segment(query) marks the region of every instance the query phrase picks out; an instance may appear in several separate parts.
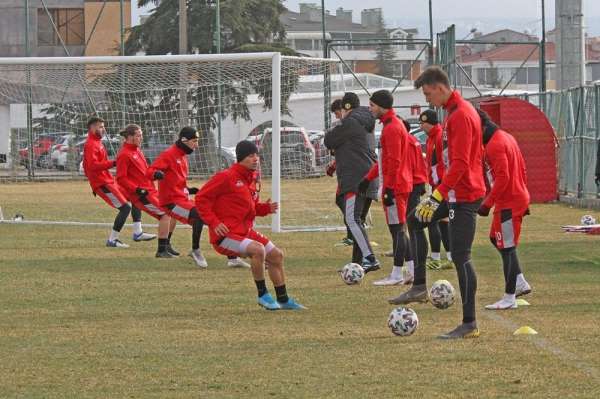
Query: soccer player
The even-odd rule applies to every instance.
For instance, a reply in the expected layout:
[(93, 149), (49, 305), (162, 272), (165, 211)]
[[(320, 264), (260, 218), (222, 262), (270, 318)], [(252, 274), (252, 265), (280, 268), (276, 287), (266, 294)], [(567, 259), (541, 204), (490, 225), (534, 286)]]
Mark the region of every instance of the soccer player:
[[(415, 82), (415, 88), (421, 88), (427, 101), (435, 107), (444, 107), (447, 113), (443, 128), (445, 174), (441, 182), (428, 198), (424, 199), (410, 216), (408, 223), (412, 224), (415, 230), (423, 230), (431, 221), (449, 217), (450, 237), (453, 258), (457, 272), (462, 301), (463, 319), (461, 324), (451, 331), (438, 337), (443, 339), (474, 338), (480, 336), (476, 321), (475, 298), (477, 286), (477, 278), (471, 258), (471, 248), (475, 233), (477, 212), (485, 192), (482, 167), (483, 155), (481, 121), (474, 107), (460, 96), (459, 92), (451, 89), (447, 74), (439, 67), (434, 66), (427, 68)], [(427, 301), (426, 272), (427, 245), (418, 238), (414, 280), (411, 289), (388, 301), (393, 304), (402, 304)], [(424, 234), (417, 236), (424, 239)]]
[(119, 210), (113, 224), (113, 228), (109, 237), (106, 243), (106, 247), (127, 248), (130, 246), (119, 240), (119, 235), (128, 217), (131, 211), (134, 222), (133, 241), (147, 241), (156, 238), (154, 234), (143, 233), (141, 223), (141, 212), (135, 208), (132, 213), (132, 207), (123, 194), (109, 170), (116, 166), (116, 161), (108, 159), (107, 152), (101, 141), (106, 132), (103, 119), (99, 117), (93, 117), (88, 120), (87, 126), (88, 128), (88, 137), (84, 145), (83, 162), (83, 169), (91, 187), (94, 196), (99, 196), (110, 206)]
[(158, 235), (158, 248), (155, 257), (162, 258), (172, 258), (180, 254), (171, 247), (169, 238), (175, 226), (167, 212), (161, 208), (157, 191), (152, 180), (146, 176), (148, 167), (146, 159), (140, 148), (143, 140), (143, 133), (141, 127), (135, 124), (130, 124), (120, 134), (126, 139), (117, 157), (117, 181), (123, 189), (126, 196), (136, 208), (144, 211), (151, 216), (159, 220)]
[[(426, 146), (426, 162), (428, 181), (432, 189), (435, 190), (442, 180), (444, 173), (442, 130), (442, 126), (439, 124), (437, 114), (434, 110), (428, 109), (421, 113), (419, 120), (420, 126), (427, 135)], [(428, 269), (436, 270), (453, 268), (449, 239), (448, 226), (448, 219), (442, 219), (438, 221), (432, 221), (428, 226), (429, 243), (431, 248), (431, 260), (426, 263)], [(442, 262), (440, 251), (442, 242), (446, 253), (447, 260)]]
[(380, 145), (379, 162), (375, 163), (359, 185), (359, 191), (364, 193), (368, 189), (371, 181), (382, 175), (382, 201), (387, 224), (392, 238), (394, 255), (394, 262), (390, 279), (402, 279), (402, 268), (407, 248), (409, 244), (405, 229), (407, 202), (409, 195), (412, 190), (412, 172), (410, 164), (408, 134), (403, 123), (396, 115), (393, 109), (393, 96), (388, 90), (380, 90), (373, 93), (370, 99), (370, 110), (374, 117), (379, 119), (384, 126), (381, 134)]
[(530, 196), (526, 186), (526, 171), (525, 162), (517, 143), (513, 136), (499, 128), (489, 118), (485, 112), (479, 111), (483, 124), (483, 143), (485, 147), (485, 161), (487, 169), (486, 174), (490, 190), (479, 209), (478, 214), (484, 217), (488, 215), (493, 207), (493, 217), (490, 233), (490, 240), (500, 253), (502, 259), (505, 282), (505, 293), (502, 299), (490, 305), (485, 305), (486, 309), (495, 310), (513, 309), (517, 308), (516, 297), (531, 292), (531, 288), (525, 279), (521, 271), (516, 249), (519, 242), (521, 227), (524, 216), (529, 213)]
[[(342, 122), (326, 133), (324, 143), (327, 148), (335, 152), (336, 160), (336, 172), (338, 183), (336, 202), (344, 214), (344, 220), (351, 232), (353, 240), (353, 249), (352, 262), (361, 264), (366, 273), (379, 269), (379, 263), (374, 254), (361, 218), (367, 205), (367, 193), (358, 193), (358, 186), (362, 179), (369, 171), (371, 167), (376, 161), (374, 146), (375, 139), (373, 133), (375, 122), (374, 118), (367, 107), (361, 107), (358, 96), (354, 93), (350, 92), (344, 94), (342, 101)], [(368, 191), (377, 193), (377, 182), (376, 180), (368, 186)]]
[[(278, 204), (270, 201), (260, 202), (256, 184), (256, 172), (259, 166), (258, 148), (252, 142), (244, 140), (236, 145), (236, 163), (229, 168), (214, 175), (198, 192), (195, 199), (196, 205), (203, 219), (209, 225), (210, 241), (217, 252), (225, 255), (246, 257), (250, 258), (252, 274), (258, 291), (258, 304), (268, 310), (277, 310), (282, 309), (297, 310), (306, 308), (287, 295), (283, 265), (284, 253), (265, 236), (253, 229), (255, 216), (264, 216), (277, 212)], [(268, 291), (265, 280), (265, 262), (268, 266), (268, 273), (275, 289), (276, 301)]]
[(183, 127), (179, 133), (179, 139), (170, 147), (161, 153), (147, 170), (146, 176), (153, 180), (158, 180), (159, 205), (173, 218), (181, 222), (192, 226), (192, 249), (189, 254), (199, 268), (207, 268), (208, 264), (200, 249), (200, 242), (201, 234), (204, 223), (200, 217), (193, 201), (189, 200), (189, 195), (197, 194), (198, 188), (187, 187), (188, 165), (187, 155), (191, 154), (198, 147), (199, 135), (196, 129), (192, 127)]

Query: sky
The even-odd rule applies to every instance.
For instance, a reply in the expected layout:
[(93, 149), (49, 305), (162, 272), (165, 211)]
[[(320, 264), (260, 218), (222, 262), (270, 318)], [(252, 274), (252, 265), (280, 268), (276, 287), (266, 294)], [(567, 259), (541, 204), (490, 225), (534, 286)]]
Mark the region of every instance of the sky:
[[(528, 31), (539, 36), (541, 32), (541, 0), (433, 0), (434, 31), (439, 32), (454, 23), (457, 27), (457, 39), (469, 33), (471, 28), (476, 28), (484, 33), (488, 33), (501, 28), (509, 28), (520, 31)], [(382, 8), (387, 27), (403, 27), (408, 28), (417, 27), (424, 38), (428, 35), (428, 0), (368, 0), (368, 6), (366, 0), (325, 0), (325, 8), (333, 13), (339, 7), (354, 10), (354, 18), (355, 22), (360, 22), (360, 11), (365, 8)], [(588, 33), (595, 36), (600, 34), (600, 0), (583, 0), (586, 23)], [(554, 27), (554, 0), (546, 0), (546, 25), (548, 31)], [(283, 2), (291, 11), (299, 11), (299, 3), (315, 3), (320, 4), (321, 0), (287, 0)], [(149, 13), (148, 9), (144, 10), (134, 9), (132, 13), (133, 23), (138, 24), (140, 14)]]

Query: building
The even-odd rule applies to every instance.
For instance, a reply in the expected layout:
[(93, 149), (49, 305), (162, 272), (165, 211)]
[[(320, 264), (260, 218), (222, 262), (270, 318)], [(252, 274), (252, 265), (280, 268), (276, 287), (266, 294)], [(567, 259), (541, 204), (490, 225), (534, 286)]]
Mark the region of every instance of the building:
[[(335, 46), (331, 47), (330, 56), (335, 58), (340, 57), (354, 72), (378, 74), (382, 72), (378, 61), (377, 46), (372, 44), (360, 45), (358, 41), (383, 39), (414, 39), (419, 32), (415, 29), (382, 29), (381, 24), (383, 17), (382, 8), (363, 9), (360, 15), (360, 23), (353, 21), (353, 11), (339, 8), (332, 14), (326, 10), (325, 20), (326, 40), (347, 41), (349, 43), (337, 42)], [(304, 55), (314, 57), (323, 57), (322, 11), (319, 5), (311, 3), (301, 3), (299, 12), (288, 10), (281, 15), (281, 21), (286, 30), (286, 42), (287, 46)], [(419, 56), (422, 45), (407, 43), (408, 44), (390, 46), (389, 54), (393, 54), (394, 58), (389, 63), (393, 72), (390, 77), (399, 78), (407, 75), (408, 81), (413, 80), (420, 74), (422, 64), (426, 58), (426, 51)], [(411, 72), (410, 67), (413, 62), (415, 62)]]
[[(112, 0), (45, 0), (46, 10), (40, 0), (29, 0), (29, 40), (30, 56), (96, 56), (119, 55), (121, 33), (120, 26), (121, 2)], [(19, 57), (26, 56), (26, 14), (23, 0), (1, 0), (0, 5), (0, 57)], [(131, 0), (124, 0), (123, 14), (124, 29), (131, 28)], [(63, 42), (68, 52), (63, 48)]]

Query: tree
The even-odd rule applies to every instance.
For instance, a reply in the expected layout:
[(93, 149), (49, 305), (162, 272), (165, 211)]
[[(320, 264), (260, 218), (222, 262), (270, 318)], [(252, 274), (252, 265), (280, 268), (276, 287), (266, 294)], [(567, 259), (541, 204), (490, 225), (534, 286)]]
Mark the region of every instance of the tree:
[[(396, 52), (393, 46), (388, 44), (380, 44), (376, 49), (376, 60), (380, 76), (393, 77), (394, 73), (393, 61), (396, 56)], [(389, 34), (386, 28), (384, 20), (382, 15), (380, 13), (378, 24), (377, 38), (383, 40), (389, 40)]]

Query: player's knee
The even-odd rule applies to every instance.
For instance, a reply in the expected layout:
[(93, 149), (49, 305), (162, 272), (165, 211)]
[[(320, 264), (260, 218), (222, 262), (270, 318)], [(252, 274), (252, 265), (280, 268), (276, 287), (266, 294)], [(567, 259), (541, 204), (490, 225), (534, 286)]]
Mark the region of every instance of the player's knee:
[(129, 203), (125, 203), (119, 208), (118, 209), (122, 212), (127, 213), (131, 212), (132, 207), (131, 206)]
[(272, 263), (277, 264), (281, 264), (283, 261), (284, 256), (283, 251), (276, 247), (275, 247), (270, 250), (270, 251), (267, 256), (268, 260)]
[(263, 260), (265, 259), (265, 248), (261, 243), (257, 242), (251, 242), (253, 243), (249, 244), (246, 251), (250, 257), (255, 258), (257, 258)]

